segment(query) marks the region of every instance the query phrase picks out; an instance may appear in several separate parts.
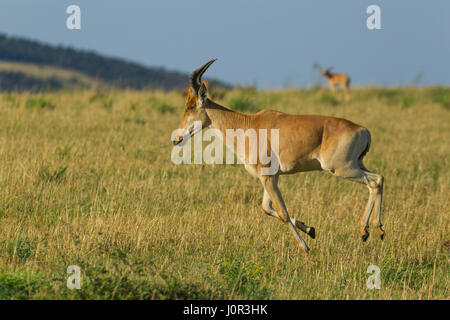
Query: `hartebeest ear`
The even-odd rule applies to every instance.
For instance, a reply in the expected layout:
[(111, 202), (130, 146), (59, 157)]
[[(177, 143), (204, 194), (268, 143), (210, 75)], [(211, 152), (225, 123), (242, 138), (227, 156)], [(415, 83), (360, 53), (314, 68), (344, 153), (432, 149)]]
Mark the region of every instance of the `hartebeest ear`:
[(202, 83), (198, 91), (198, 96), (201, 101), (202, 102), (206, 101), (208, 95), (207, 90), (207, 89), (204, 83)]

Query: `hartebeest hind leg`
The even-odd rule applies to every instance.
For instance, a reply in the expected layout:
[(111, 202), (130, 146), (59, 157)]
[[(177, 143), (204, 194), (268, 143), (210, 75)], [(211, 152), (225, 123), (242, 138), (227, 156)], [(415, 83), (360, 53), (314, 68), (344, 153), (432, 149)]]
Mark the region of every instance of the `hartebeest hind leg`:
[(372, 173), (366, 168), (362, 162), (363, 158), (369, 149), (371, 138), (368, 129), (361, 129), (336, 143), (335, 148), (330, 148), (331, 151), (326, 150), (321, 154), (320, 161), (323, 170), (329, 171), (336, 176), (345, 178), (366, 185), (369, 189), (369, 197), (365, 211), (360, 221), (360, 230), (363, 241), (366, 241), (369, 235), (369, 223), (371, 215), (374, 214), (372, 222), (379, 236), (383, 240), (384, 236), (384, 232), (382, 228), (381, 219), (381, 211), (383, 187), (383, 178), (380, 174)]
[(368, 171), (361, 162), (360, 162), (357, 168), (346, 171), (347, 175), (342, 172), (335, 174), (359, 183), (366, 184), (369, 189), (369, 197), (365, 211), (360, 221), (360, 231), (363, 241), (366, 241), (369, 235), (368, 228), (369, 230), (369, 221), (372, 214), (373, 214), (372, 223), (381, 239), (382, 241), (384, 238), (384, 230), (382, 229), (381, 216), (383, 185), (383, 176)]
[[(276, 218), (280, 218), (272, 206), (272, 202), (269, 195), (265, 189), (264, 191), (262, 205), (263, 211), (268, 215)], [(298, 229), (307, 234), (312, 238), (315, 239), (315, 228), (313, 227), (309, 227), (302, 222), (291, 217), (290, 218), (291, 221)]]
[[(370, 208), (371, 213), (374, 209), (372, 223), (381, 239), (383, 241), (385, 232), (382, 228), (381, 217), (382, 203), (383, 185), (384, 179), (382, 175), (376, 174), (369, 171), (363, 164), (361, 160), (359, 162), (359, 166), (363, 172), (363, 181), (368, 187), (370, 193), (365, 215), (366, 219), (365, 223), (367, 228), (370, 217), (370, 213), (366, 215)], [(368, 232), (367, 235), (363, 240), (365, 241), (368, 236)]]
[(362, 238), (363, 241), (366, 241), (369, 236), (369, 222), (371, 214), (373, 209), (374, 203), (375, 198), (374, 193), (370, 187), (369, 188), (369, 197), (364, 214), (361, 218), (360, 223), (360, 231)]
[(380, 175), (368, 172), (369, 175), (372, 176), (374, 183), (372, 182), (374, 192), (375, 196), (375, 206), (374, 210), (375, 210), (373, 217), (372, 223), (376, 230), (381, 240), (385, 239), (384, 238), (385, 233), (383, 229), (382, 228), (381, 218), (382, 208), (382, 204), (383, 186), (384, 178)]
[(265, 175), (260, 177), (260, 179), (266, 192), (268, 193), (269, 197), (272, 201), (275, 211), (278, 217), (285, 223), (286, 223), (293, 234), (300, 248), (305, 255), (310, 251), (307, 245), (300, 235), (298, 231), (295, 227), (288, 213), (283, 199), (280, 191), (277, 184), (278, 176), (273, 176)]

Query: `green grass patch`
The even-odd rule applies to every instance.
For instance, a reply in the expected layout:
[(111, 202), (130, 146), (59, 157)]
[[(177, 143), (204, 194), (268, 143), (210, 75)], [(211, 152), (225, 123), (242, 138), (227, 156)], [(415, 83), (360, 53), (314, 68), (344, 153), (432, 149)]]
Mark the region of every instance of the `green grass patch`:
[(228, 102), (228, 106), (233, 110), (234, 110), (246, 113), (254, 113), (260, 110), (260, 108), (247, 96), (242, 94), (238, 96), (231, 98)]
[(41, 288), (42, 288), (42, 284), (38, 276), (26, 272), (22, 273), (12, 274), (4, 274), (0, 273), (0, 300), (19, 300), (30, 299), (35, 292)]
[[(260, 258), (258, 261), (251, 261), (246, 257), (242, 248), (234, 248), (231, 250), (226, 252), (219, 257), (219, 271), (220, 277), (218, 286), (222, 288), (222, 291), (231, 294), (229, 295), (238, 294), (244, 296), (248, 299), (265, 299), (270, 298), (272, 292), (266, 279), (265, 268)], [(264, 256), (261, 258), (265, 258), (268, 256)]]
[(155, 100), (157, 101), (152, 101), (151, 104), (152, 108), (158, 112), (158, 113), (163, 114), (169, 113), (173, 113), (175, 112), (175, 108), (170, 104), (163, 100)]
[(339, 100), (332, 94), (328, 93), (324, 93), (319, 96), (319, 97), (315, 99), (315, 103), (333, 106), (335, 106), (339, 105)]
[(446, 88), (438, 87), (439, 88), (434, 88), (429, 94), (430, 97), (432, 102), (440, 104), (444, 109), (450, 109), (450, 88)]
[(38, 176), (42, 181), (47, 182), (58, 182), (62, 181), (64, 177), (67, 170), (67, 167), (60, 167), (54, 170), (53, 170), (46, 166), (42, 166), (38, 172)]
[(53, 110), (55, 109), (55, 105), (53, 102), (42, 97), (39, 97), (35, 98), (28, 98), (26, 101), (25, 105), (29, 110), (40, 109), (44, 109)]
[(387, 105), (391, 106), (395, 105), (399, 105), (403, 108), (407, 108), (411, 106), (415, 101), (414, 97), (411, 93), (406, 90), (394, 89), (383, 89), (385, 90), (380, 90), (378, 93), (378, 98), (384, 100)]

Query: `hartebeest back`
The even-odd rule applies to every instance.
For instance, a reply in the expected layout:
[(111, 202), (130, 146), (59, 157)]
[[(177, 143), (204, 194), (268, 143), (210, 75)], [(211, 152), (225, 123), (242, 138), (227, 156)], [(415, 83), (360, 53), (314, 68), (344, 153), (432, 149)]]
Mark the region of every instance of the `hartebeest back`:
[[(192, 73), (190, 80), (190, 89), (186, 100), (184, 116), (181, 120), (179, 128), (189, 133), (185, 135), (175, 135), (173, 142), (176, 145), (200, 131), (194, 126), (194, 122), (200, 121), (203, 128), (208, 127), (218, 129), (225, 137), (227, 129), (240, 129), (244, 132), (249, 129), (258, 130), (278, 130), (278, 153), (274, 152), (273, 143), (268, 135), (266, 139), (259, 138), (257, 142), (259, 146), (271, 151), (271, 161), (279, 162), (279, 168), (275, 174), (264, 174), (262, 169), (271, 165), (258, 160), (256, 163), (249, 162), (249, 145), (245, 144), (245, 155), (243, 160), (246, 170), (252, 175), (259, 178), (264, 188), (262, 207), (265, 213), (271, 216), (280, 218), (290, 228), (304, 253), (310, 250), (295, 227), (315, 239), (315, 229), (297, 220), (290, 217), (277, 184), (279, 175), (315, 170), (324, 170), (336, 176), (346, 178), (367, 185), (370, 195), (365, 211), (360, 222), (360, 232), (364, 242), (368, 237), (369, 220), (374, 208), (373, 224), (382, 240), (384, 236), (381, 221), (381, 214), (383, 179), (381, 175), (369, 172), (361, 161), (368, 151), (371, 141), (371, 135), (367, 129), (346, 119), (317, 115), (291, 115), (272, 110), (264, 110), (254, 114), (245, 114), (233, 111), (215, 103), (208, 98), (207, 87), (201, 82), (201, 78), (206, 69), (216, 60), (212, 60), (207, 63)], [(226, 145), (233, 150), (237, 150), (235, 140), (231, 141), (226, 140)]]

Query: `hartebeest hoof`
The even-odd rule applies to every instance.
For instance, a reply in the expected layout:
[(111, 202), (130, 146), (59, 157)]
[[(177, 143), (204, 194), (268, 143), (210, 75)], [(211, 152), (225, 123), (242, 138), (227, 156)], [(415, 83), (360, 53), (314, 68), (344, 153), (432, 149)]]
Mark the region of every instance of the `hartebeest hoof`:
[(313, 239), (315, 239), (316, 234), (315, 233), (315, 229), (314, 227), (310, 227), (308, 232), (306, 233)]
[(309, 258), (309, 254), (310, 250), (307, 246), (307, 248), (301, 248), (301, 251), (303, 255), (305, 258)]
[(368, 232), (363, 235), (362, 236), (362, 241), (365, 242), (366, 242), (366, 241), (368, 238), (370, 234)]
[(380, 227), (376, 227), (376, 230), (381, 240), (384, 240), (385, 233), (381, 226)]

